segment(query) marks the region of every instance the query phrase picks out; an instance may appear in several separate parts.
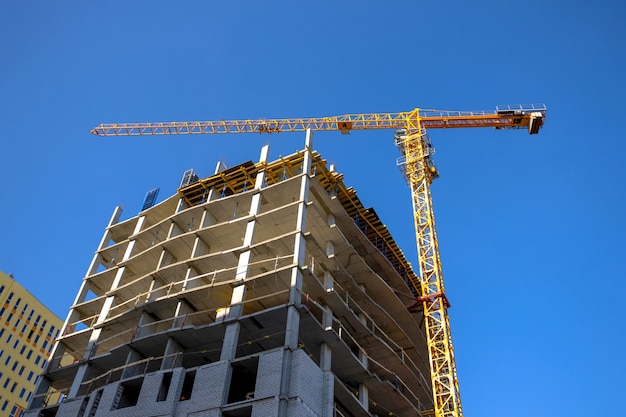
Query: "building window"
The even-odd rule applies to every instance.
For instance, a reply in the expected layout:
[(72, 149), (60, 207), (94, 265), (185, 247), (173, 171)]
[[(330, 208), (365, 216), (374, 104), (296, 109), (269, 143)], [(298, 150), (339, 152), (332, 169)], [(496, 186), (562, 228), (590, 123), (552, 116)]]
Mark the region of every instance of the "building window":
[(4, 292), (5, 287), (3, 284), (0, 288), (0, 294), (2, 294), (3, 290)]
[(118, 388), (118, 393), (115, 397), (119, 399), (116, 404), (114, 402), (112, 410), (135, 406), (138, 401), (139, 395), (143, 381), (143, 377), (129, 381), (121, 382)]
[(163, 374), (159, 391), (157, 395), (157, 401), (166, 401), (170, 387), (172, 379), (172, 374), (173, 373), (170, 372)]
[(10, 411), (9, 417), (16, 417), (17, 407), (15, 404), (12, 408), (11, 413)]
[(42, 345), (41, 349), (44, 349), (45, 350), (48, 344), (48, 341), (46, 340), (45, 339)]
[(24, 324), (20, 332), (20, 335), (24, 334), (25, 331), (27, 327), (27, 324)]
[(47, 323), (47, 320), (44, 320), (42, 323), (41, 328), (40, 326), (40, 331), (43, 331)]
[(51, 325), (48, 332), (48, 337), (52, 337), (52, 335), (54, 331), (55, 327), (54, 325)]
[(10, 383), (11, 379), (12, 378), (8, 377), (3, 385), (3, 389), (4, 388), (6, 389)]
[(0, 350), (0, 358), (3, 356), (4, 350)]
[(25, 368), (24, 364), (23, 367), (22, 365), (18, 374), (20, 376), (22, 376), (23, 373), (25, 369)]
[(0, 309), (0, 317), (2, 317), (2, 316), (6, 309), (7, 308), (3, 307)]
[(29, 321), (31, 320), (34, 313), (34, 309), (31, 309), (31, 310), (28, 316), (27, 321), (31, 322)]
[(32, 349), (30, 350), (29, 351), (29, 352), (26, 357), (27, 360), (31, 360), (30, 359), (32, 355), (33, 351)]
[(191, 371), (185, 373), (182, 390), (181, 392), (180, 401), (185, 401), (190, 399), (191, 397), (196, 375), (195, 370)]
[(24, 344), (20, 350), (20, 355), (23, 355), (26, 348), (26, 344), (25, 346)]
[(41, 360), (41, 356), (39, 354), (36, 358), (34, 363), (37, 365), (38, 365)]
[(19, 345), (19, 339), (18, 339), (14, 342), (13, 349), (16, 350), (18, 345)]
[(28, 303), (25, 303), (20, 314), (22, 316), (24, 315), (28, 307)]
[(19, 395), (19, 398), (23, 398), (26, 392), (26, 388), (22, 388)]
[(257, 376), (258, 364), (258, 357), (244, 360), (232, 364), (232, 373), (230, 387), (228, 397), (228, 403), (242, 401), (247, 399), (254, 398), (254, 394)]
[(19, 305), (21, 301), (21, 298), (18, 298), (14, 306), (14, 310), (17, 309), (17, 308)]
[(9, 303), (14, 295), (14, 293), (12, 292), (10, 292), (8, 298), (7, 296), (7, 301), (6, 299), (5, 304), (9, 304)]
[(14, 392), (17, 386), (17, 382), (14, 382), (10, 391), (12, 393)]
[(7, 337), (7, 339), (6, 343), (9, 344), (12, 338), (12, 334), (8, 334), (10, 335)]
[(38, 342), (40, 338), (40, 335), (37, 335), (35, 338), (35, 339), (33, 343), (36, 345)]
[(15, 371), (16, 370), (18, 365), (19, 365), (18, 361), (16, 360), (14, 364), (13, 363), (12, 371)]
[(8, 366), (8, 365), (11, 360), (11, 355), (8, 355), (5, 361), (5, 365)]
[(29, 371), (28, 378), (27, 376), (27, 380), (29, 383), (32, 379), (34, 375), (34, 372), (33, 371)]

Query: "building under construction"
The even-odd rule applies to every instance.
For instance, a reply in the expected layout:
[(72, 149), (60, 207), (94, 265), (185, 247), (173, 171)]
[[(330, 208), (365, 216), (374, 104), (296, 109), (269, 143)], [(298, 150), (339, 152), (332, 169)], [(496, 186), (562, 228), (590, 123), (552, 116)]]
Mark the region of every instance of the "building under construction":
[[(187, 171), (178, 193), (153, 206), (150, 201), (137, 216), (121, 221), (121, 209), (116, 207), (76, 297), (26, 417), (109, 417), (192, 416), (196, 417), (277, 416), (311, 417), (416, 416), (431, 414), (434, 407), (427, 340), (422, 309), (409, 307), (417, 301), (416, 274), (373, 209), (363, 207), (354, 190), (345, 185), (342, 176), (313, 150), (310, 130), (303, 150), (270, 162), (268, 146), (263, 148), (258, 162), (246, 162), (228, 169), (219, 164), (213, 176), (203, 179)], [(63, 401), (50, 401), (61, 393)]]

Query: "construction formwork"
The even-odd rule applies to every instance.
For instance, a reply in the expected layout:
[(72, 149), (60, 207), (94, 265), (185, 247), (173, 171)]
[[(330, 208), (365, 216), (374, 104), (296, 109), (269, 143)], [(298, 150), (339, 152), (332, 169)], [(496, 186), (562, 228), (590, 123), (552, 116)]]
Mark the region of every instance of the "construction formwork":
[[(263, 147), (258, 163), (247, 162), (228, 169), (219, 164), (214, 175), (201, 180), (190, 174), (177, 194), (121, 222), (121, 208), (116, 208), (77, 295), (26, 417), (241, 416), (417, 416), (433, 408), (427, 346), (420, 309), (410, 308), (421, 291), (410, 284), (419, 280), (374, 210), (363, 207), (354, 190), (345, 186), (342, 177), (312, 149), (312, 133), (308, 131), (304, 150), (268, 162), (269, 147)], [(52, 403), (48, 399), (61, 393), (63, 401)]]

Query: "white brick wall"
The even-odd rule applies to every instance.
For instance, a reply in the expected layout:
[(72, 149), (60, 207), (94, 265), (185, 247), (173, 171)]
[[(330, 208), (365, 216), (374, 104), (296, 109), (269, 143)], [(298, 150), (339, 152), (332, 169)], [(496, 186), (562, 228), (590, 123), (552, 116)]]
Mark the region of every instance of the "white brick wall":
[[(104, 388), (95, 417), (221, 417), (220, 408), (224, 400), (227, 388), (225, 382), (230, 364), (226, 360), (206, 365), (197, 369), (191, 398), (185, 401), (179, 401), (185, 375), (185, 369), (177, 368), (172, 371), (172, 378), (167, 397), (165, 401), (157, 401), (163, 375), (165, 370), (146, 375), (143, 381), (137, 405), (115, 410), (111, 409), (120, 382), (111, 383)], [(327, 407), (328, 398), (332, 398), (332, 392), (324, 394), (324, 390), (332, 389), (332, 381), (324, 383), (324, 376), (320, 368), (301, 350), (297, 350), (292, 353), (292, 365), (288, 398), (288, 417), (328, 417), (324, 411)], [(252, 400), (252, 417), (274, 417), (278, 415), (280, 389), (284, 349), (278, 349), (260, 355), (257, 372), (254, 400)], [(80, 397), (60, 405), (57, 417), (77, 417), (84, 397)], [(96, 393), (92, 393), (86, 412), (90, 410)], [(26, 413), (26, 417), (37, 417), (37, 412)]]
[(257, 373), (257, 378), (255, 388), (255, 398), (263, 398), (269, 396), (278, 396), (280, 390), (282, 363), (284, 351), (281, 349), (270, 352), (261, 354), (259, 358)]
[[(306, 408), (309, 408), (313, 414), (305, 414), (307, 415), (322, 416), (323, 404), (323, 395), (324, 383), (323, 374), (320, 368), (307, 355), (303, 350), (297, 350), (293, 352), (291, 377), (289, 394), (290, 400), (294, 397), (299, 397)], [(290, 414), (288, 415), (299, 416), (301, 414)], [(297, 406), (299, 410), (301, 406)]]

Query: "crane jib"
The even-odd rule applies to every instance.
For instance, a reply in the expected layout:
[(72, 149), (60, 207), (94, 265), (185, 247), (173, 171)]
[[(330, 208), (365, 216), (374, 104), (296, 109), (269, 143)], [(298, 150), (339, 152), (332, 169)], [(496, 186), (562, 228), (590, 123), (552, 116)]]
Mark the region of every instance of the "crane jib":
[(420, 122), (422, 127), (429, 129), (440, 128), (456, 128), (493, 127), (497, 129), (516, 128), (528, 128), (530, 134), (537, 133), (543, 122), (546, 113), (544, 105), (531, 105), (527, 106), (508, 106), (503, 110), (474, 112), (442, 111), (431, 110), (421, 111), (417, 109), (411, 112), (358, 114), (316, 118), (272, 119), (225, 120), (215, 121), (167, 122), (102, 124), (91, 130), (92, 134), (103, 136), (177, 135), (184, 134), (267, 133), (294, 132), (304, 131), (308, 129), (320, 131), (338, 131), (348, 133), (353, 130), (397, 129), (413, 129)]

